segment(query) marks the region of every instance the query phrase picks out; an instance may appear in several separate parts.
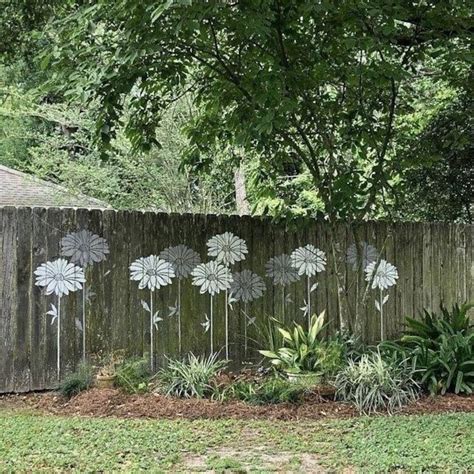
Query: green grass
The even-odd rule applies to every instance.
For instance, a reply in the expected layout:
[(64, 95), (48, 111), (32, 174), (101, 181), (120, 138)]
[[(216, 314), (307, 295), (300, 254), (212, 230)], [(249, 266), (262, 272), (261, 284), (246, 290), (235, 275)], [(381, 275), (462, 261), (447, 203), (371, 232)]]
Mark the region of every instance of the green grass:
[(213, 469), (217, 471), (226, 469), (235, 470), (257, 469), (262, 471), (291, 469), (312, 470), (305, 463), (309, 457), (319, 466), (330, 468), (352, 467), (365, 472), (401, 469), (405, 471), (469, 470), (474, 467), (474, 414), (455, 414), (419, 416), (367, 417), (319, 422), (292, 422), (217, 420), (179, 421), (125, 420), (109, 418), (68, 418), (17, 411), (0, 411), (0, 471), (74, 470), (78, 471), (143, 470), (163, 471), (171, 468), (200, 470)]

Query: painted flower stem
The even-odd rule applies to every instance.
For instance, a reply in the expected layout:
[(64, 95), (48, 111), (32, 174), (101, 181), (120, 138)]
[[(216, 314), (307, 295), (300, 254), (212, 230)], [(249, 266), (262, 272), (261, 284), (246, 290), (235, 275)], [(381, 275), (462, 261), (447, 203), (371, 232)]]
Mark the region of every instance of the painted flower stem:
[(177, 304), (178, 308), (177, 307), (178, 313), (178, 345), (179, 353), (181, 356), (182, 352), (182, 346), (181, 325), (181, 280), (182, 279), (178, 278), (178, 300)]
[(308, 297), (307, 306), (307, 318), (308, 330), (310, 329), (311, 323), (311, 283), (310, 276), (307, 276), (307, 299)]
[(214, 352), (214, 347), (213, 343), (214, 339), (213, 334), (213, 296), (211, 293), (210, 298), (210, 338), (211, 356)]
[(154, 334), (153, 327), (153, 290), (150, 290), (150, 366), (152, 373), (154, 370), (154, 339), (153, 332)]
[(247, 331), (248, 319), (247, 321), (248, 315), (248, 305), (246, 301), (244, 304), (244, 352), (245, 358), (247, 357), (248, 347), (248, 336)]
[(229, 360), (229, 321), (228, 300), (228, 291), (226, 288), (225, 293), (225, 348), (226, 360)]
[(385, 340), (384, 339), (384, 322), (383, 303), (383, 289), (380, 289), (380, 312), (381, 326), (380, 324), (381, 330), (381, 341)]
[(286, 322), (286, 298), (285, 285), (282, 285), (282, 321), (285, 322)]
[(82, 358), (84, 364), (86, 361), (86, 283), (85, 281), (83, 285), (82, 296)]
[(60, 380), (61, 373), (60, 366), (61, 368), (60, 361), (60, 342), (61, 320), (61, 297), (62, 296), (58, 295), (57, 317), (57, 377), (58, 383)]

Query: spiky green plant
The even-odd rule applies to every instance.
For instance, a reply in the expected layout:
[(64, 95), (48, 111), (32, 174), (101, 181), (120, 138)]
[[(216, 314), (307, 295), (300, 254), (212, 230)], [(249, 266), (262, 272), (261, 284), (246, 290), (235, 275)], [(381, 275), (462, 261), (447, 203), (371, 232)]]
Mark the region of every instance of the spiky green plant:
[(336, 397), (341, 400), (353, 403), (361, 413), (368, 414), (380, 411), (386, 411), (390, 413), (417, 398), (419, 387), (412, 377), (412, 371), (407, 361), (385, 360), (379, 351), (371, 354), (363, 354), (359, 361), (349, 360), (347, 365), (337, 376), (335, 380), (336, 392)]
[(276, 367), (293, 373), (310, 372), (318, 371), (320, 343), (318, 336), (324, 327), (324, 322), (325, 312), (323, 311), (319, 316), (313, 315), (310, 321), (309, 329), (305, 330), (301, 325), (294, 323), (293, 329), (288, 329), (278, 326), (277, 328), (283, 339), (283, 347), (280, 347), (275, 350), (259, 350), (261, 354), (270, 359), (272, 364)]
[(182, 398), (203, 398), (212, 394), (215, 390), (214, 379), (227, 365), (226, 360), (218, 360), (216, 353), (207, 356), (196, 356), (190, 352), (185, 360), (179, 360), (167, 359), (167, 366), (159, 371), (158, 376), (158, 388), (166, 394)]

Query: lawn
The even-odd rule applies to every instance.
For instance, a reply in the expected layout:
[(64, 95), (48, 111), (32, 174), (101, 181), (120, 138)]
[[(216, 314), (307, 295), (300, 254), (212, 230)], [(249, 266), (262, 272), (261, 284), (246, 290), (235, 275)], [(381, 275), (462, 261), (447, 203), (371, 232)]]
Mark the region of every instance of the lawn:
[(402, 470), (406, 471), (471, 470), (474, 466), (474, 413), (456, 414), (355, 418), (342, 420), (277, 422), (273, 421), (203, 420), (132, 420), (128, 419), (61, 417), (34, 412), (2, 410), (0, 414), (0, 471), (23, 470), (61, 470), (96, 471), (153, 469), (158, 470), (181, 469), (194, 470), (253, 469), (261, 471), (282, 470), (295, 470), (310, 471), (318, 468), (339, 469), (349, 467), (365, 471)]

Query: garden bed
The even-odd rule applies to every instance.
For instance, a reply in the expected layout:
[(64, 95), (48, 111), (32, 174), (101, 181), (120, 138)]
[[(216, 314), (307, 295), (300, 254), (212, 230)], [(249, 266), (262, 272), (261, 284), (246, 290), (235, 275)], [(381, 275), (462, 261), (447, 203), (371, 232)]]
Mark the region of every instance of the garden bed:
[[(201, 399), (180, 399), (151, 393), (140, 395), (128, 395), (117, 389), (94, 389), (83, 392), (68, 400), (54, 392), (35, 393), (0, 396), (0, 408), (25, 409), (32, 409), (54, 414), (104, 417), (170, 419), (220, 419), (224, 418), (241, 419), (295, 420), (302, 419), (345, 418), (358, 416), (357, 411), (349, 404), (334, 401), (324, 393), (313, 392), (306, 395), (302, 404), (283, 404), (256, 406), (238, 401), (229, 401), (223, 402)], [(401, 410), (400, 413), (412, 414), (462, 412), (474, 412), (474, 396), (460, 396), (450, 394), (443, 396), (431, 397), (425, 396)]]

